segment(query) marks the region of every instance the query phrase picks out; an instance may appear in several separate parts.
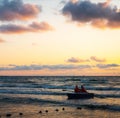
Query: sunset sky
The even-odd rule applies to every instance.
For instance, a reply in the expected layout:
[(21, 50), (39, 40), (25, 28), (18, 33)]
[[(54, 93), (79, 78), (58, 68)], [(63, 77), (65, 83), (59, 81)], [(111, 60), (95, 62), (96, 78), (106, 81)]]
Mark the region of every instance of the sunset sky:
[(120, 76), (120, 0), (0, 0), (0, 75), (109, 75), (116, 75)]

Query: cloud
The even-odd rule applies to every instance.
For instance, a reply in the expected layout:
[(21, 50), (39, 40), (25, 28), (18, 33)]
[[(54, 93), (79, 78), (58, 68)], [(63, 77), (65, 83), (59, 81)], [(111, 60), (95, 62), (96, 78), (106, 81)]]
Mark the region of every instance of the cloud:
[(21, 25), (11, 24), (1, 25), (0, 28), (0, 33), (8, 33), (9, 34), (18, 33), (33, 32), (41, 32), (50, 30), (54, 30), (52, 29), (54, 28), (47, 23), (45, 22), (37, 23), (39, 22), (34, 22), (30, 24), (26, 26), (27, 25)]
[(10, 21), (19, 20), (23, 20), (23, 21), (25, 20), (32, 19), (38, 16), (38, 15), (41, 10), (41, 8), (39, 6), (31, 4), (24, 4), (22, 0), (1, 0), (0, 3), (0, 20), (3, 21)]
[(95, 27), (102, 28), (120, 28), (120, 9), (117, 8), (117, 6), (110, 6), (110, 1), (112, 0), (107, 0), (107, 2), (105, 2), (93, 3), (88, 0), (84, 0), (86, 1), (78, 1), (74, 2), (70, 1), (66, 3), (62, 10), (62, 12), (65, 16), (70, 17), (72, 21), (78, 22), (80, 24), (89, 24)]
[(120, 65), (116, 64), (97, 64), (96, 66), (88, 65), (73, 65), (75, 64), (70, 65), (72, 64), (68, 65), (61, 64), (55, 65), (41, 65), (37, 64), (27, 65), (21, 65), (9, 64), (11, 65), (4, 66), (0, 66), (0, 71), (22, 71), (26, 70), (24, 71), (35, 70), (46, 70), (44, 69), (53, 70), (80, 70), (87, 69), (91, 69), (96, 67), (100, 69), (111, 69), (120, 67)]
[(95, 56), (91, 56), (90, 59), (97, 62), (105, 62), (107, 60), (103, 59), (100, 59)]
[(27, 24), (27, 22), (25, 25), (21, 24), (17, 24), (14, 22), (10, 22), (13, 21), (18, 20), (22, 21), (26, 21), (30, 19), (33, 19), (37, 17), (41, 10), (40, 6), (39, 6), (32, 4), (27, 3), (23, 3), (23, 0), (1, 0), (0, 3), (0, 21), (8, 21), (6, 22), (8, 23), (4, 22), (6, 23), (0, 25), (0, 33), (14, 34), (18, 33), (33, 32), (41, 32), (51, 30), (53, 30), (53, 27), (46, 22), (32, 22), (31, 24)]
[(98, 58), (95, 56), (91, 56), (90, 59), (83, 59), (72, 57), (68, 59), (67, 58), (67, 62), (74, 63), (80, 63), (93, 61), (98, 62), (105, 62), (107, 60)]
[(9, 65), (5, 67), (0, 67), (0, 71), (4, 71), (19, 70), (41, 70), (45, 69), (54, 70), (59, 70), (63, 69), (61, 70), (72, 69), (82, 69), (91, 68), (91, 66), (89, 65), (77, 65), (79, 66), (75, 65), (61, 65), (63, 64), (55, 65), (28, 65), (30, 66), (24, 65), (19, 66), (17, 65), (10, 65), (12, 64)]
[(66, 4), (66, 0), (62, 0), (61, 2), (60, 0), (60, 4)]
[(77, 63), (88, 62), (90, 60), (87, 59), (85, 60), (73, 57), (70, 58), (66, 61), (72, 63)]
[(4, 43), (6, 41), (0, 38), (0, 43)]
[(33, 22), (30, 26), (33, 30), (36, 29), (43, 31), (44, 30), (53, 30), (54, 28), (47, 23), (45, 22), (37, 23), (39, 22)]
[(98, 64), (95, 66), (102, 69), (111, 68), (120, 67), (120, 65), (116, 64)]

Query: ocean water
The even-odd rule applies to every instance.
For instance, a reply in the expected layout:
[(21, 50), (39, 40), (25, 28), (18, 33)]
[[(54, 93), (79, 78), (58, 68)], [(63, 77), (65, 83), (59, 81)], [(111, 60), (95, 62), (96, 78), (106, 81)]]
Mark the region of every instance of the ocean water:
[[(79, 107), (79, 106), (90, 109), (96, 109), (120, 112), (120, 77), (118, 76), (0, 76), (0, 103), (21, 104), (29, 104), (33, 105), (37, 104), (42, 105), (57, 105), (62, 106)], [(78, 86), (83, 85), (84, 85), (88, 92), (94, 93), (95, 95), (94, 99), (72, 100), (68, 100), (66, 94), (69, 93), (74, 92), (74, 88), (77, 83)]]

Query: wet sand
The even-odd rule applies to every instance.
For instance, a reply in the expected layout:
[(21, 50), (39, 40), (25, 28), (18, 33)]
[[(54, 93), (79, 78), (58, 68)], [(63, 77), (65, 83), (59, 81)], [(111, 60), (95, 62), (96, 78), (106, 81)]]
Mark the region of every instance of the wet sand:
[(9, 118), (7, 117), (12, 118), (120, 118), (120, 114), (117, 110), (117, 112), (105, 110), (95, 109), (90, 109), (79, 107), (70, 107), (47, 105), (40, 105), (36, 104), (34, 105), (18, 104), (14, 104), (0, 103), (0, 114), (1, 118)]

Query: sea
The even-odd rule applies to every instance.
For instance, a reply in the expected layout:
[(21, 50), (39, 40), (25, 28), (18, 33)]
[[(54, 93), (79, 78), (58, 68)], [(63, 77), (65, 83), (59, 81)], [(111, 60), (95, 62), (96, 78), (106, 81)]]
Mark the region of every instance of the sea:
[[(13, 104), (29, 104), (33, 105), (37, 104), (42, 105), (57, 105), (61, 106), (78, 107), (82, 107), (87, 109), (91, 109), (106, 110), (116, 112), (120, 112), (120, 76), (0, 76), (0, 103)], [(73, 93), (75, 85), (79, 86), (84, 85), (84, 86), (88, 92), (96, 94), (94, 95), (96, 96), (92, 99), (69, 100), (67, 97), (67, 93)]]

